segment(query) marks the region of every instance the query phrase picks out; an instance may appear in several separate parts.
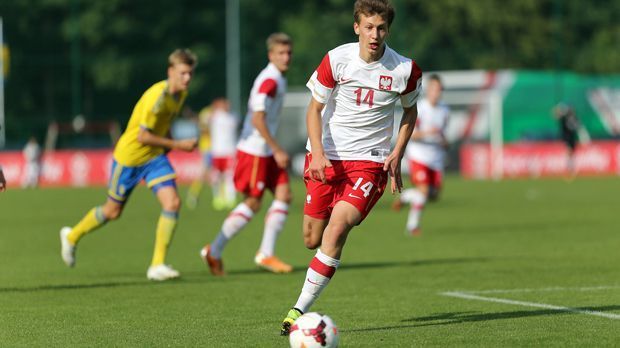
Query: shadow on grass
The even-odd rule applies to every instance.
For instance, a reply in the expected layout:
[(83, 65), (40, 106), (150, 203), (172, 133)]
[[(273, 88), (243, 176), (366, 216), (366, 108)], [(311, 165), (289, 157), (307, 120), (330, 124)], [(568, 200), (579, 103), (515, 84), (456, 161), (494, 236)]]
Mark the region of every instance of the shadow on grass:
[[(475, 262), (485, 262), (489, 260), (489, 258), (479, 257), (475, 257), (471, 258), (454, 258), (432, 259), (426, 260), (406, 261), (390, 262), (392, 261), (380, 262), (344, 263), (338, 268), (338, 272), (349, 270), (381, 268), (402, 267), (412, 266), (413, 267), (438, 265), (449, 264), (455, 264)], [(238, 275), (249, 274), (266, 273), (266, 271), (258, 268), (253, 269), (235, 270), (228, 272), (229, 275)], [(307, 266), (301, 266), (303, 267), (295, 266), (292, 273), (299, 273), (307, 271)]]
[(174, 285), (194, 283), (202, 283), (207, 282), (213, 279), (210, 275), (208, 278), (206, 272), (200, 274), (205, 276), (199, 278), (193, 277), (187, 277), (185, 276), (181, 278), (162, 282), (156, 282), (145, 279), (143, 280), (135, 280), (111, 282), (92, 283), (84, 284), (50, 284), (21, 287), (0, 287), (0, 293), (22, 293), (44, 291), (82, 290), (87, 289), (110, 288), (145, 286), (157, 286)]
[[(488, 313), (462, 312), (440, 313), (431, 316), (421, 317), (416, 317), (402, 320), (401, 322), (412, 324), (407, 324), (388, 326), (341, 330), (341, 332), (356, 332), (377, 331), (403, 329), (408, 329), (418, 327), (446, 325), (506, 319), (513, 319), (554, 315), (579, 315), (581, 314), (566, 310), (542, 309), (544, 310), (517, 311)], [(607, 305), (609, 306), (587, 307), (578, 307), (572, 308), (578, 310), (603, 312), (620, 310), (620, 305)]]
[[(146, 280), (112, 281), (108, 282), (81, 284), (47, 284), (22, 287), (0, 287), (0, 293), (15, 293), (45, 291), (72, 290), (122, 287), (135, 286), (149, 286), (169, 284), (200, 283), (211, 281), (218, 279), (226, 279), (226, 277), (220, 278), (213, 277), (209, 274), (207, 268), (203, 271), (187, 272), (183, 272), (183, 277), (179, 279), (165, 282), (154, 282)], [(453, 264), (475, 262), (484, 262), (488, 260), (487, 258), (475, 257), (477, 258), (450, 258), (395, 262), (377, 262), (344, 264), (339, 268), (339, 272), (348, 270), (382, 268), (397, 267), (416, 267), (447, 264)], [(233, 270), (228, 272), (229, 276), (241, 275), (262, 274), (271, 275), (267, 271), (257, 268), (251, 269)], [(293, 268), (293, 273), (299, 273), (306, 272), (307, 266)]]

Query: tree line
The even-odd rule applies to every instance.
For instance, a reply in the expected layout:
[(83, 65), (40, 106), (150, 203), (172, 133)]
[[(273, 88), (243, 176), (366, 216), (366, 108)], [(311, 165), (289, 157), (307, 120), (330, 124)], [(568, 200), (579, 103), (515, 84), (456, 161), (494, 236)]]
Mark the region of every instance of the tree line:
[[(79, 111), (89, 120), (117, 119), (124, 126), (140, 94), (151, 84), (165, 77), (167, 54), (177, 47), (188, 47), (196, 52), (200, 60), (187, 103), (196, 110), (207, 104), (215, 97), (224, 95), (226, 90), (225, 23), (225, 0), (179, 0), (171, 2), (108, 0), (13, 0), (0, 2), (0, 12), (4, 25), (4, 40), (10, 49), (10, 70), (5, 82), (5, 104), (8, 141), (14, 143), (32, 134), (40, 134), (50, 120), (68, 121)], [(416, 60), (423, 70), (484, 69), (524, 69), (569, 70), (586, 73), (604, 74), (620, 72), (620, 2), (611, 0), (584, 1), (574, 0), (444, 0), (428, 1), (392, 0), (397, 11), (387, 44)], [(294, 60), (288, 75), (289, 86), (303, 86), (311, 73), (326, 52), (337, 45), (356, 40), (352, 27), (352, 0), (324, 0), (302, 1), (274, 0), (240, 0), (242, 97), (246, 98), (255, 74), (266, 64), (265, 39), (272, 31), (285, 31), (294, 38)]]

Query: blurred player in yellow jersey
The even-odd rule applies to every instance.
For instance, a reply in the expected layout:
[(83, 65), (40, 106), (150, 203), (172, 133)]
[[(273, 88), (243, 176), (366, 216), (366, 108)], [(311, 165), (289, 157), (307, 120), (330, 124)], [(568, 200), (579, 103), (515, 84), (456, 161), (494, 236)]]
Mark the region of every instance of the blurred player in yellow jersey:
[(212, 158), (211, 153), (211, 139), (209, 125), (209, 119), (213, 111), (212, 105), (208, 105), (201, 109), (198, 115), (198, 126), (200, 133), (199, 144), (198, 146), (201, 154), (202, 162), (201, 171), (199, 175), (191, 184), (188, 190), (186, 201), (187, 208), (194, 209), (197, 207), (200, 195), (205, 181), (210, 183)]
[(166, 152), (173, 149), (188, 151), (194, 150), (197, 144), (197, 139), (174, 140), (169, 137), (170, 125), (182, 108), (197, 60), (196, 56), (188, 49), (177, 49), (169, 57), (169, 63), (167, 71), (167, 79), (151, 86), (141, 97), (134, 109), (126, 129), (115, 147), (106, 201), (103, 205), (92, 208), (77, 225), (70, 227), (63, 227), (60, 232), (61, 246), (61, 255), (65, 263), (71, 267), (75, 265), (75, 251), (78, 242), (83, 236), (110, 221), (119, 218), (126, 202), (134, 188), (143, 180), (155, 194), (161, 205), (162, 211), (157, 225), (155, 247), (152, 263), (147, 272), (147, 279), (160, 281), (179, 277), (180, 273), (164, 263), (167, 250), (177, 223), (180, 201), (176, 186), (176, 175), (166, 156)]

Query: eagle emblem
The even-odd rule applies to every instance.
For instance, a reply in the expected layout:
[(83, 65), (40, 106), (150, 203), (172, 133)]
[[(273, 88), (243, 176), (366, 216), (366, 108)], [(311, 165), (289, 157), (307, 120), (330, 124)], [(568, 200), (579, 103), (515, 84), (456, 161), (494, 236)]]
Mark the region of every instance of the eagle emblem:
[(392, 86), (392, 77), (390, 76), (380, 75), (379, 84), (379, 89), (381, 90), (385, 90), (390, 91)]

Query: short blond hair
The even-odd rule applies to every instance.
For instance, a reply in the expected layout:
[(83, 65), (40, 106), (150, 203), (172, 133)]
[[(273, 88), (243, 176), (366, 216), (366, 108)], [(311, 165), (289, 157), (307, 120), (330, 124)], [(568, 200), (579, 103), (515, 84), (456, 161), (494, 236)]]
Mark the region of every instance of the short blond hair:
[(271, 51), (274, 47), (275, 45), (279, 44), (292, 46), (292, 41), (291, 37), (287, 34), (282, 32), (275, 32), (277, 33), (273, 33), (266, 39), (266, 44), (268, 51)]
[(169, 67), (173, 66), (180, 63), (188, 65), (192, 67), (195, 67), (197, 63), (197, 57), (190, 49), (184, 48), (186, 49), (176, 49), (169, 55), (168, 59)]

